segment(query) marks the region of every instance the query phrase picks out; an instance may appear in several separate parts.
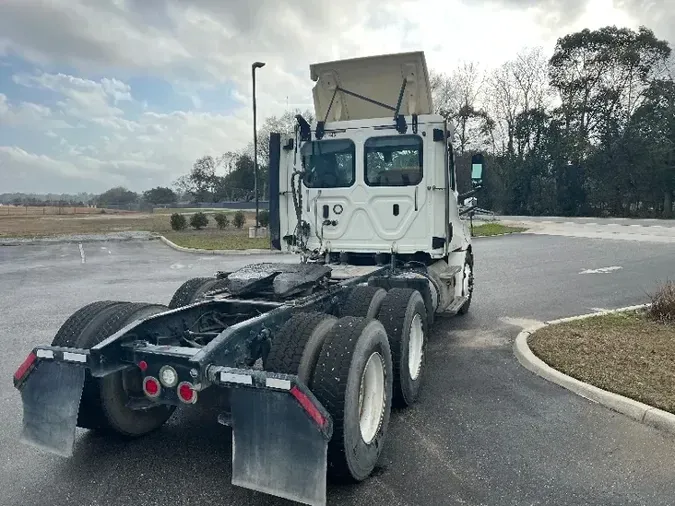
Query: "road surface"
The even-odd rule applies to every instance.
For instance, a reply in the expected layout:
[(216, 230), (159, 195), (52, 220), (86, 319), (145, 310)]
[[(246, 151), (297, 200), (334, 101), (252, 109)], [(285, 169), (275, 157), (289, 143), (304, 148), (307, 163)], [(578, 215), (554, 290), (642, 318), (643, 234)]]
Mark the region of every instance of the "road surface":
[[(382, 462), (374, 476), (358, 486), (329, 487), (329, 504), (380, 506), (425, 505), (672, 505), (675, 491), (671, 464), (675, 461), (675, 438), (605, 409), (541, 379), (521, 367), (512, 354), (512, 342), (521, 327), (532, 322), (641, 303), (658, 282), (675, 275), (675, 253), (673, 244), (523, 234), (475, 240), (476, 294), (469, 315), (437, 322), (430, 340), (426, 383), (418, 406), (393, 414)], [(229, 430), (198, 411), (180, 410), (161, 431), (131, 443), (107, 440), (79, 429), (74, 458), (50, 456), (18, 442), (22, 412), (19, 395), (11, 386), (11, 375), (33, 345), (49, 342), (62, 322), (80, 306), (97, 299), (169, 302), (172, 293), (184, 280), (252, 262), (294, 260), (286, 256), (225, 258), (179, 253), (153, 241), (76, 244), (0, 247), (0, 341), (4, 347), (0, 359), (0, 372), (4, 380), (0, 418), (0, 503), (5, 506), (70, 505), (290, 505), (287, 501), (230, 486), (231, 436)]]

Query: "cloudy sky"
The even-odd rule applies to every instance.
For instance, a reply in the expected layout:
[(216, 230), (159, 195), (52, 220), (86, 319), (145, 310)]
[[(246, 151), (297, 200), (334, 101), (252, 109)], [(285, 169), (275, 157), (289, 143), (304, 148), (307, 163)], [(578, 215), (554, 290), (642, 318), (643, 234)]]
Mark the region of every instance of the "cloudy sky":
[(310, 62), (402, 51), (425, 50), (429, 68), (449, 72), (461, 60), (472, 60), (489, 69), (514, 56), (522, 47), (541, 46), (550, 54), (558, 37), (575, 30), (615, 24), (636, 28), (644, 23), (660, 37), (675, 42), (675, 0), (315, 0), (15, 0), (0, 0), (0, 192), (100, 192), (118, 184), (139, 191), (158, 185), (167, 185), (189, 169), (196, 157), (242, 148), (252, 136), (250, 63), (257, 60), (268, 63), (258, 74), (258, 117), (282, 113), (288, 108), (311, 106)]

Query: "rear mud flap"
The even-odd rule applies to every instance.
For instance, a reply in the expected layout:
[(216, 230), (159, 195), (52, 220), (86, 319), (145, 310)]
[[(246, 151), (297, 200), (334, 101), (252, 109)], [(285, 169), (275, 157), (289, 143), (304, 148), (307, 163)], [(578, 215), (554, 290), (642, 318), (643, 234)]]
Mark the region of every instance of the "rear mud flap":
[(21, 437), (22, 442), (65, 457), (72, 456), (79, 405), (85, 380), (85, 367), (50, 361), (43, 361), (37, 365), (21, 388), (21, 395), (23, 403), (23, 425)]
[(236, 388), (231, 390), (231, 406), (233, 437), (232, 484), (310, 505), (326, 505), (327, 439), (288, 392)]

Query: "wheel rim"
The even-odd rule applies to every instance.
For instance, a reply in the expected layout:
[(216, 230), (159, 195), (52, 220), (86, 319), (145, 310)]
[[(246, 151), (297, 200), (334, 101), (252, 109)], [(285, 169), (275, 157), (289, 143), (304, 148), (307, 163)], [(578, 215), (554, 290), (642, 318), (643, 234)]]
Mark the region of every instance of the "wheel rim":
[(421, 369), (423, 353), (424, 337), (424, 331), (420, 314), (416, 313), (411, 323), (409, 336), (408, 355), (408, 366), (410, 377), (415, 381), (418, 377)]
[(360, 430), (362, 438), (366, 444), (371, 443), (379, 431), (384, 413), (385, 401), (385, 383), (384, 362), (382, 357), (379, 353), (375, 352), (369, 358), (364, 369), (361, 379), (359, 401), (359, 416)]
[(463, 288), (464, 295), (468, 298), (471, 294), (473, 286), (473, 275), (471, 267), (469, 263), (467, 262), (464, 267)]

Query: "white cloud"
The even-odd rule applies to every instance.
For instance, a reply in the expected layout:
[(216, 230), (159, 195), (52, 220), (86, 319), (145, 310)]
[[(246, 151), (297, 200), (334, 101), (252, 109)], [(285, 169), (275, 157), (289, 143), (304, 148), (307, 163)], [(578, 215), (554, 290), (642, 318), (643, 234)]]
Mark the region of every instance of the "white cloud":
[[(19, 147), (2, 147), (5, 165), (0, 168), (1, 179), (8, 163), (30, 172), (32, 166), (46, 178), (53, 173), (52, 184), (89, 184), (99, 189), (122, 183), (140, 191), (146, 185), (166, 184), (187, 171), (196, 157), (245, 147), (251, 137), (251, 62), (258, 60), (268, 63), (258, 74), (258, 110), (261, 117), (281, 114), (287, 107), (304, 109), (312, 105), (308, 65), (316, 61), (424, 49), (430, 67), (448, 73), (461, 60), (478, 60), (483, 68), (496, 66), (525, 46), (544, 45), (549, 54), (557, 37), (576, 29), (616, 23), (637, 27), (640, 22), (656, 27), (659, 37), (673, 36), (672, 0), (651, 3), (644, 0), (399, 0), (343, 0), (339, 2), (207, 0), (116, 0), (112, 2), (93, 2), (89, 0), (2, 0), (0, 4), (0, 56), (12, 53), (50, 71), (18, 74), (14, 80), (18, 85), (50, 91), (57, 98), (48, 105), (12, 101), (0, 94), (0, 125), (39, 130), (54, 150), (36, 146), (29, 134)], [(189, 98), (195, 110), (155, 112), (134, 99), (134, 91), (128, 83), (134, 75), (167, 79), (177, 93)], [(237, 107), (228, 114), (208, 113), (200, 92), (227, 84)]]
[(69, 126), (65, 121), (55, 118), (50, 108), (43, 105), (30, 102), (21, 102), (17, 104), (10, 103), (6, 95), (0, 93), (0, 126), (16, 128), (25, 128), (41, 130), (64, 128), (69, 128)]
[(113, 105), (122, 100), (131, 100), (130, 87), (126, 84), (116, 79), (105, 78), (99, 81), (94, 81), (60, 73), (58, 74), (41, 73), (36, 75), (22, 74), (13, 76), (13, 81), (23, 86), (32, 87), (50, 90), (62, 95), (63, 99), (58, 102), (60, 109), (68, 116), (81, 119), (100, 118), (106, 118), (112, 116), (122, 116), (124, 111)]

